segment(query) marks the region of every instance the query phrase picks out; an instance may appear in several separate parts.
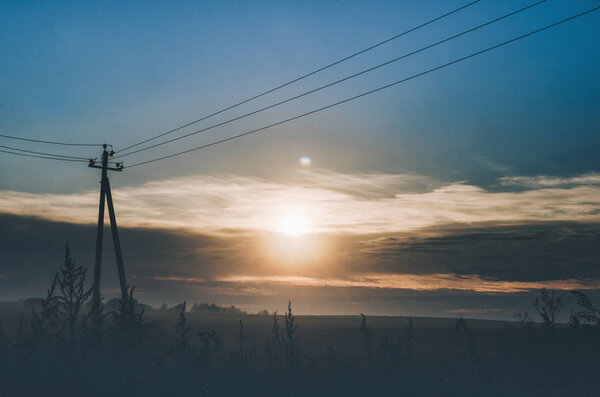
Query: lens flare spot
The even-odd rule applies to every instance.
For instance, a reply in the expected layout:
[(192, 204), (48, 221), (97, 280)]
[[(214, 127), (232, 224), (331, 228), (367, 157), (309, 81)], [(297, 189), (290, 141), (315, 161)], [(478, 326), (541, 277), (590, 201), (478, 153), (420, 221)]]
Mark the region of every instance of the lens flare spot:
[(306, 156), (302, 156), (300, 159), (300, 164), (305, 167), (307, 167), (311, 165), (312, 161), (310, 157)]

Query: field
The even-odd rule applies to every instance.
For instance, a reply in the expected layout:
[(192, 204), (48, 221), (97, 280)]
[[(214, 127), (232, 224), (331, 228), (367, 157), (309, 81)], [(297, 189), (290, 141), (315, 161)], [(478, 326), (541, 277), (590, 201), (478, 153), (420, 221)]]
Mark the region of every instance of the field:
[(191, 311), (182, 314), (179, 306), (168, 310), (146, 310), (138, 323), (130, 323), (125, 327), (117, 321), (118, 315), (105, 317), (103, 336), (93, 344), (87, 343), (83, 333), (71, 345), (63, 335), (61, 340), (44, 335), (36, 335), (35, 317), (5, 303), (0, 311), (4, 332), (2, 348), (2, 395), (128, 395), (164, 395), (174, 393), (185, 395), (363, 395), (367, 393), (382, 395), (523, 395), (596, 395), (595, 375), (600, 348), (598, 326), (535, 323), (526, 318), (513, 322), (442, 318), (415, 318), (372, 316), (294, 316), (292, 311), (278, 315), (276, 321), (273, 314), (255, 314)]

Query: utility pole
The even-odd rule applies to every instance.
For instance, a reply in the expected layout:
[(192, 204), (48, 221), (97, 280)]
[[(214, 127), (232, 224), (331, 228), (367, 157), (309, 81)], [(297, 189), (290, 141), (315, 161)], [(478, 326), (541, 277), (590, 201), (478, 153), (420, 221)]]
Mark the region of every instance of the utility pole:
[(107, 151), (107, 147), (111, 145), (104, 144), (101, 161), (101, 165), (98, 165), (95, 160), (90, 160), (88, 166), (92, 168), (97, 168), (101, 169), (100, 194), (95, 259), (92, 301), (92, 310), (98, 314), (100, 306), (100, 287), (101, 271), (105, 202), (109, 203), (108, 204), (109, 215), (117, 265), (122, 297), (123, 301), (128, 298), (127, 291), (127, 285), (119, 238), (118, 231), (109, 180), (107, 174), (108, 170), (122, 172), (124, 169), (122, 163), (116, 163), (116, 167), (108, 167), (108, 159), (116, 154), (113, 150)]

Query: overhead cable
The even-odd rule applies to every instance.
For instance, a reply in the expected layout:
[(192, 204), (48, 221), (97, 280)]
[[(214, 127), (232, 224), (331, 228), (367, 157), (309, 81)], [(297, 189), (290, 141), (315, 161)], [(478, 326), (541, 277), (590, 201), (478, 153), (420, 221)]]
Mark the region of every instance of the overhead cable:
[(495, 45), (454, 60), (403, 79), (394, 82), (362, 93), (335, 103), (315, 109), (311, 111), (274, 123), (268, 125), (213, 142), (168, 155), (144, 161), (130, 165), (126, 168), (132, 168), (174, 157), (206, 148), (256, 133), (267, 129), (293, 121), (304, 117), (354, 100), (388, 88), (431, 73), (496, 49), (536, 34), (551, 28), (599, 10), (599, 6), (561, 20)]
[(8, 149), (20, 152), (22, 152), (40, 155), (45, 156), (63, 158), (82, 160), (87, 160), (90, 158), (86, 157), (81, 157), (65, 155), (52, 153), (41, 152), (22, 149), (3, 145), (0, 145), (0, 148)]
[(88, 162), (88, 160), (83, 160), (64, 158), (55, 157), (43, 156), (39, 155), (14, 152), (9, 151), (0, 149), (0, 152), (8, 154), (16, 155), (26, 157), (31, 157), (44, 159), (60, 161), (75, 162)]
[(285, 87), (346, 61), (408, 34), (449, 16), (473, 5), (482, 0), (475, 0), (451, 11), (423, 23), (396, 35), (372, 45), (364, 49), (310, 72), (300, 76), (294, 79), (262, 92), (251, 97), (192, 121), (157, 135), (121, 149), (121, 151), (125, 151), (182, 129), (242, 105)]
[(48, 144), (54, 145), (71, 146), (89, 147), (92, 146), (102, 146), (102, 144), (90, 143), (78, 143), (62, 142), (42, 140), (27, 138), (18, 137), (9, 135), (0, 134), (0, 137), (10, 139), (30, 142)]
[(542, 0), (494, 19), (449, 37), (390, 60), (372, 67), (342, 78), (333, 82), (305, 92), (273, 104), (219, 123), (215, 124), (193, 132), (129, 152), (116, 155), (120, 158), (148, 150), (186, 138), (230, 123), (250, 116), (289, 102), (322, 90), (388, 65), (437, 46), (497, 22), (525, 11), (531, 8), (546, 2), (548, 0)]

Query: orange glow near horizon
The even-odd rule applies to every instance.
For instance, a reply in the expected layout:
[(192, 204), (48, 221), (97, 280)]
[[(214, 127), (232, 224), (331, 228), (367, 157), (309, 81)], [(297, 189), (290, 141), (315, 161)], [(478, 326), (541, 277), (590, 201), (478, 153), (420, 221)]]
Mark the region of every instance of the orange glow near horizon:
[(600, 280), (593, 279), (579, 280), (570, 279), (566, 280), (554, 280), (530, 282), (516, 281), (489, 280), (483, 279), (478, 275), (434, 274), (421, 275), (411, 274), (384, 274), (369, 273), (355, 275), (347, 279), (306, 277), (300, 276), (259, 276), (235, 275), (222, 278), (219, 281), (234, 283), (244, 283), (273, 284), (303, 287), (354, 287), (388, 289), (401, 289), (422, 291), (449, 290), (455, 290), (472, 291), (484, 293), (512, 293), (545, 288), (559, 290), (568, 290), (579, 289), (583, 290), (600, 288)]
[(331, 248), (328, 239), (317, 233), (304, 233), (300, 234), (280, 232), (281, 233), (272, 233), (263, 235), (256, 240), (254, 255), (256, 262), (273, 272), (280, 272), (278, 271), (291, 272), (300, 271), (312, 274), (320, 274), (324, 271), (332, 268)]

